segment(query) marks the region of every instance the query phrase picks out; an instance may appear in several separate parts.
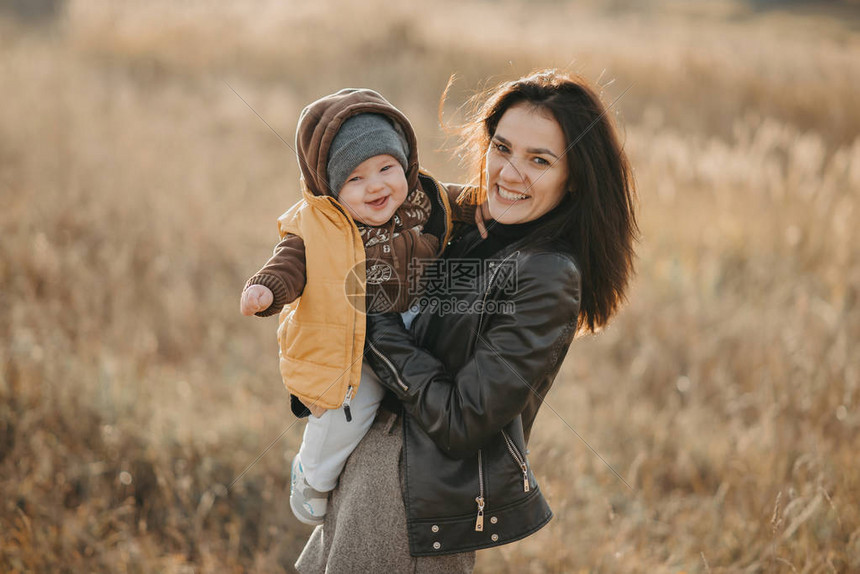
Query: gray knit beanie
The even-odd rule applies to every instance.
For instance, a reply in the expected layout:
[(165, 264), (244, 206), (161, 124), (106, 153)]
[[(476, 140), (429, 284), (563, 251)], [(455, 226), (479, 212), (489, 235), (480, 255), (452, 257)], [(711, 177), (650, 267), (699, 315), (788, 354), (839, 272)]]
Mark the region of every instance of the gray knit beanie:
[(349, 118), (341, 125), (330, 146), (327, 164), (327, 178), (332, 195), (337, 196), (350, 173), (362, 162), (376, 155), (388, 154), (397, 159), (406, 173), (407, 169), (408, 144), (403, 136), (395, 128), (394, 124), (383, 115), (370, 113), (362, 113)]

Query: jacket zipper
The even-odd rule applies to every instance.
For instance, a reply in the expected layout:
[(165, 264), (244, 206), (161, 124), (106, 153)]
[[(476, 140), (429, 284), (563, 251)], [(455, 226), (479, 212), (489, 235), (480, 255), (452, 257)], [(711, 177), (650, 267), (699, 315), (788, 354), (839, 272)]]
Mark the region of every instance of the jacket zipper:
[(408, 391), (408, 387), (401, 379), (398, 373), (391, 362), (371, 343), (368, 341), (367, 345), (388, 367), (394, 375), (395, 379), (397, 383), (404, 392)]
[(481, 313), (479, 318), (479, 322), (476, 331), (479, 334), (482, 326), (484, 315), (484, 310), (486, 307), (486, 300), (493, 285), (493, 283), (499, 271), (503, 266), (502, 264), (519, 252), (516, 252), (509, 255), (498, 265), (496, 267), (491, 275), (486, 289), (483, 296), (482, 301)]
[(528, 469), (527, 462), (524, 456), (522, 456), (513, 441), (503, 429), (502, 431), (502, 435), (507, 445), (508, 450), (520, 468), (523, 474), (523, 488), (524, 492), (530, 492), (530, 487), (528, 477)]
[[(484, 512), (485, 503), (484, 494), (484, 487), (482, 463), (482, 452), (479, 448), (478, 453), (479, 496), (475, 498), (478, 506), (475, 531), (483, 532)], [(482, 308), (476, 332), (480, 333), (484, 316), (484, 310), (486, 307), (486, 300), (492, 287), (494, 281), (503, 264), (499, 264), (491, 275), (482, 299)], [(501, 262), (504, 263), (515, 254), (510, 254)]]
[(476, 523), (475, 526), (475, 531), (479, 532), (483, 531), (484, 513), (485, 502), (484, 499), (484, 486), (482, 464), (482, 452), (479, 448), (477, 457), (478, 457), (479, 494), (479, 496), (475, 499), (478, 506)]

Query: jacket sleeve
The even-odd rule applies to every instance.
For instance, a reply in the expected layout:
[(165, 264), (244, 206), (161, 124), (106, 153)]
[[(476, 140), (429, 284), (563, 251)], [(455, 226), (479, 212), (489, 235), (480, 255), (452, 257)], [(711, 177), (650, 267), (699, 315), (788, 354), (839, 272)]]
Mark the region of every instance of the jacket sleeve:
[(275, 247), (272, 256), (262, 268), (246, 282), (245, 287), (256, 284), (262, 285), (270, 289), (274, 295), (272, 304), (266, 309), (257, 313), (257, 316), (265, 317), (279, 313), (283, 306), (293, 301), (301, 295), (306, 282), (306, 261), (304, 243), (301, 237), (293, 234), (287, 234)]
[(516, 312), (510, 314), (498, 314), (486, 317), (488, 324), (476, 337), (473, 355), (457, 373), (449, 373), (439, 359), (415, 344), (397, 314), (369, 315), (365, 356), (386, 388), (394, 392), (406, 410), (443, 451), (453, 457), (468, 457), (502, 428), (522, 412), (533, 393), (543, 399), (551, 384), (552, 376), (574, 335), (580, 302), (580, 275), (572, 260), (561, 254), (540, 254), (523, 260), (518, 271), (517, 290), (510, 298)]

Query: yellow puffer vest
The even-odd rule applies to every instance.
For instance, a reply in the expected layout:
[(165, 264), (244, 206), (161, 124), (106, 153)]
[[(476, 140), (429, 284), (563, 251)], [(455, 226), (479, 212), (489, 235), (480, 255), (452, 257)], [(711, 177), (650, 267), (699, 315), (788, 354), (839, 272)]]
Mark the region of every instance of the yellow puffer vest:
[[(306, 259), (306, 283), (301, 296), (283, 308), (279, 316), (278, 338), (280, 370), (285, 386), (307, 406), (318, 406), (329, 409), (340, 408), (350, 389), (353, 394), (359, 386), (366, 329), (365, 296), (365, 250), (355, 223), (333, 196), (314, 196), (302, 180), (302, 200), (292, 207), (277, 220), (281, 239), (288, 233), (300, 236), (304, 243)], [(423, 169), (419, 171), (427, 192), (437, 194), (444, 216), (444, 233), (439, 245), (445, 246), (451, 234), (451, 207), (447, 189)]]
[(303, 199), (277, 219), (281, 238), (290, 233), (302, 237), (306, 253), (306, 284), (300, 297), (284, 307), (279, 316), (278, 338), (280, 370), (285, 386), (305, 404), (332, 409), (340, 407), (350, 386), (357, 390), (360, 377), (365, 336), (365, 300), (362, 295), (365, 283), (365, 255), (358, 229), (332, 196), (314, 196), (302, 182)]

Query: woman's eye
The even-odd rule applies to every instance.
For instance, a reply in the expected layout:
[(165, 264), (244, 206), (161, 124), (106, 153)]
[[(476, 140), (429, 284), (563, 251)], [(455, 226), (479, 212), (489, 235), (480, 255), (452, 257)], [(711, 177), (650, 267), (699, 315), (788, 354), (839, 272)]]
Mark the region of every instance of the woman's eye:
[(496, 150), (502, 153), (507, 153), (509, 152), (509, 148), (505, 145), (499, 142), (494, 142), (493, 144)]
[(547, 166), (551, 165), (551, 163), (545, 159), (541, 157), (535, 157), (533, 160), (537, 165), (542, 166)]

